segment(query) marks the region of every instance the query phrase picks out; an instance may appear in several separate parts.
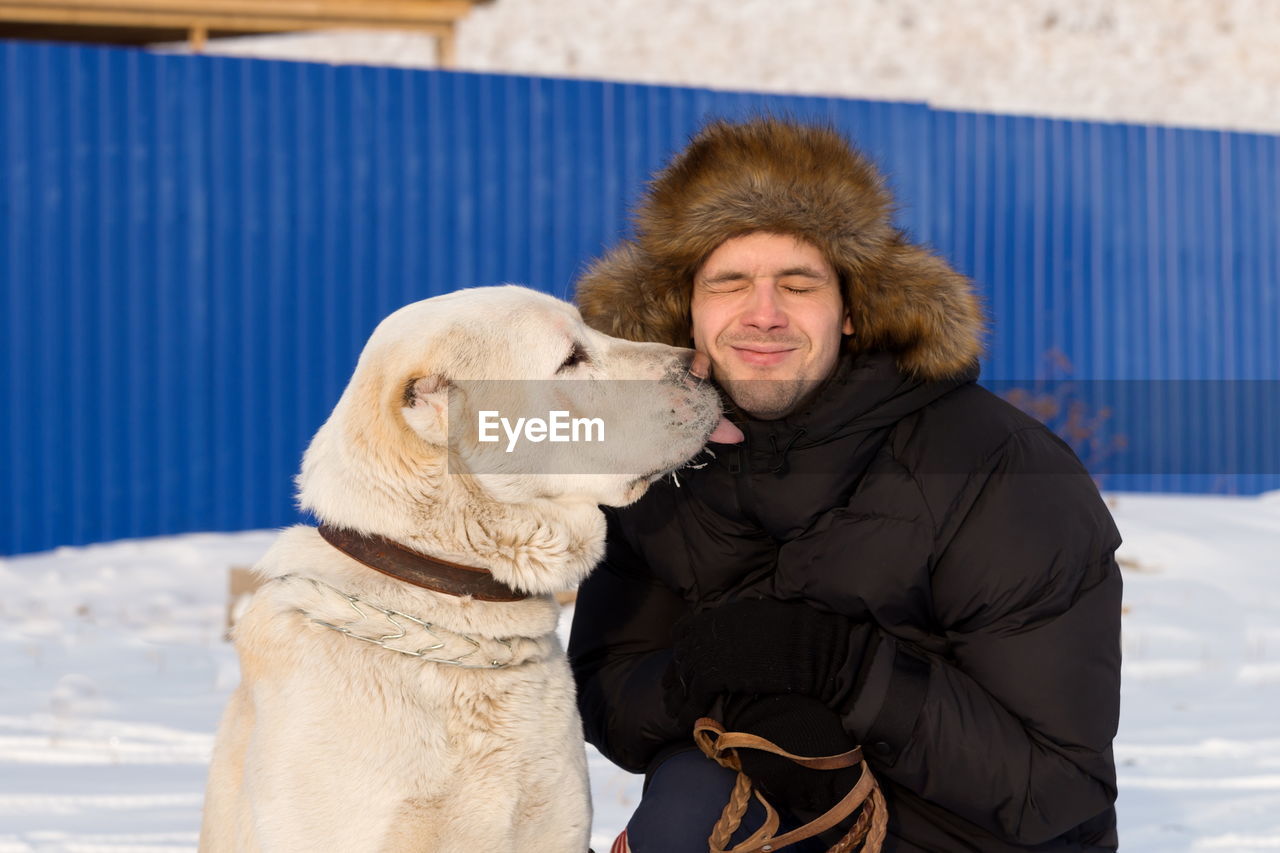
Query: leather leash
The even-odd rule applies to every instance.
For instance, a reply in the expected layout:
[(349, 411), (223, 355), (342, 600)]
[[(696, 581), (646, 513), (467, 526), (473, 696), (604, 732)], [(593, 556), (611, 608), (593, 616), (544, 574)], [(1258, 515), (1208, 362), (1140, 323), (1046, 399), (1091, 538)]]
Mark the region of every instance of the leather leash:
[[(797, 756), (758, 736), (740, 732), (726, 732), (721, 723), (704, 716), (694, 724), (694, 739), (704, 753), (721, 765), (739, 772), (733, 792), (709, 838), (710, 853), (772, 853), (792, 844), (815, 836), (835, 826), (861, 808), (861, 813), (849, 831), (830, 849), (829, 853), (852, 853), (855, 849), (867, 853), (878, 853), (887, 834), (887, 806), (877, 783), (863, 757), (861, 746), (837, 755), (817, 757)], [(744, 748), (760, 750), (781, 756), (813, 770), (832, 770), (861, 765), (861, 774), (855, 786), (837, 803), (813, 821), (781, 835), (775, 835), (780, 826), (780, 820), (776, 810), (753, 785), (742, 769), (736, 750)], [(764, 823), (750, 837), (731, 848), (727, 847), (729, 837), (738, 827), (752, 795), (763, 805), (766, 815)]]
[(454, 596), (469, 596), (486, 602), (513, 602), (529, 598), (528, 594), (514, 589), (496, 579), (488, 570), (459, 564), (431, 557), (407, 548), (392, 540), (379, 536), (362, 534), (321, 524), (319, 528), (320, 536), (333, 547), (368, 567), (391, 577), (422, 588)]

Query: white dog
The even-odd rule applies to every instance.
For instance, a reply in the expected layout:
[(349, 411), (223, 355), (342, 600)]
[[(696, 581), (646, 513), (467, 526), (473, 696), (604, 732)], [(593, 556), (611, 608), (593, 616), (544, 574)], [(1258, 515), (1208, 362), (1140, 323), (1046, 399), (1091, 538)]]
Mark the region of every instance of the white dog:
[[(301, 504), (322, 522), (324, 533), (304, 525), (284, 531), (256, 568), (264, 582), (234, 633), (243, 679), (224, 713), (211, 766), (200, 845), (201, 851), (512, 851), (586, 851), (591, 821), (584, 747), (570, 672), (555, 632), (559, 610), (551, 593), (574, 587), (602, 557), (604, 521), (597, 504), (624, 505), (640, 497), (654, 479), (686, 463), (707, 442), (741, 438), (721, 416), (716, 392), (689, 376), (689, 351), (619, 340), (588, 329), (572, 306), (534, 291), (509, 286), (466, 290), (408, 305), (386, 318), (373, 333), (338, 404), (307, 450), (298, 481)], [(566, 434), (571, 422), (603, 426), (606, 441), (551, 442), (558, 422)], [(540, 404), (554, 405), (540, 430), (526, 413)]]

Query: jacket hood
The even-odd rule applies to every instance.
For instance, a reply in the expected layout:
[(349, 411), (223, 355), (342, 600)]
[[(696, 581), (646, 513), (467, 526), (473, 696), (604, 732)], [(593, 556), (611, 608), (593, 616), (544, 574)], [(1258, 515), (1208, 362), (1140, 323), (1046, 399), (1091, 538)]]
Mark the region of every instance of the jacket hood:
[(891, 224), (892, 200), (878, 171), (834, 129), (762, 119), (740, 124), (718, 121), (707, 126), (653, 179), (634, 213), (634, 236), (598, 259), (577, 282), (576, 301), (588, 324), (613, 336), (689, 347), (691, 339), (689, 315), (693, 276), (706, 257), (726, 239), (757, 231), (794, 235), (817, 245), (837, 271), (855, 330), (846, 343), (853, 352), (883, 350), (893, 354), (901, 371), (925, 379), (941, 379), (965, 372), (980, 356), (984, 319), (972, 282), (929, 251), (910, 242)]

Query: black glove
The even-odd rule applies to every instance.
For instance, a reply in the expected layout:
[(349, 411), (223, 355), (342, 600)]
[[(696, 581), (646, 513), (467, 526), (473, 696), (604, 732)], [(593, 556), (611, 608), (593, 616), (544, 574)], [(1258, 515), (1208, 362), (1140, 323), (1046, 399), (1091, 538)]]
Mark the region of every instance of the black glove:
[[(816, 699), (798, 694), (778, 694), (765, 696), (734, 696), (725, 701), (723, 723), (726, 730), (755, 734), (798, 756), (817, 757), (843, 753), (858, 745), (844, 729), (838, 714)], [(798, 820), (809, 821), (819, 816), (842, 799), (857, 782), (861, 771), (858, 766), (836, 770), (817, 770), (804, 767), (784, 757), (752, 749), (738, 749), (743, 771), (774, 805)]]
[(682, 619), (674, 628), (673, 661), (665, 679), (667, 709), (680, 721), (705, 713), (718, 695), (794, 693), (806, 695), (837, 708), (852, 691), (859, 669), (874, 651), (877, 637), (872, 624), (818, 611), (801, 602), (780, 602), (772, 600), (744, 600), (723, 605)]

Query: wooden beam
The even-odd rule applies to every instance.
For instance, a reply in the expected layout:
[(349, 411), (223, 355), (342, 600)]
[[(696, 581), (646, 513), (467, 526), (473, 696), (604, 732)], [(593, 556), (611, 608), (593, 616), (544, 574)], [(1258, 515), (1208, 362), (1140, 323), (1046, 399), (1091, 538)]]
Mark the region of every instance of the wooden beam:
[[(342, 27), (354, 27), (384, 29), (418, 29), (440, 37), (447, 35), (452, 30), (449, 22), (433, 22), (408, 24), (403, 21), (381, 19), (341, 20), (327, 20), (316, 18), (288, 18), (268, 16), (241, 16), (205, 14), (198, 19), (209, 31), (281, 32)], [(196, 21), (191, 15), (138, 12), (129, 10), (83, 9), (44, 10), (35, 15), (28, 9), (14, 9), (11, 4), (0, 3), (0, 20), (12, 20), (35, 23), (108, 26), (128, 26), (189, 31)]]
[(192, 53), (200, 53), (204, 50), (208, 35), (208, 28), (203, 22), (192, 25), (189, 32), (188, 42)]
[(77, 0), (47, 0), (43, 2), (0, 0), (0, 20), (57, 27), (108, 27), (185, 33), (192, 51), (198, 53), (205, 49), (210, 32), (243, 34), (353, 28), (416, 30), (437, 38), (437, 65), (452, 68), (456, 63), (456, 22), (466, 15), (477, 0)]
[(456, 64), (456, 37), (455, 28), (451, 23), (444, 34), (438, 35), (436, 40), (437, 48), (437, 66), (441, 68), (453, 68)]
[(472, 5), (471, 0), (368, 0), (361, 2), (333, 0), (211, 0), (206, 2), (174, 0), (78, 0), (74, 2), (48, 0), (48, 2), (0, 2), (0, 15), (17, 14), (24, 20), (33, 20), (35, 15), (48, 20), (63, 20), (68, 13), (112, 12), (133, 15), (153, 14), (166, 18), (184, 15), (192, 18), (257, 17), (276, 19), (357, 22), (372, 20), (405, 24), (450, 22), (465, 18)]

